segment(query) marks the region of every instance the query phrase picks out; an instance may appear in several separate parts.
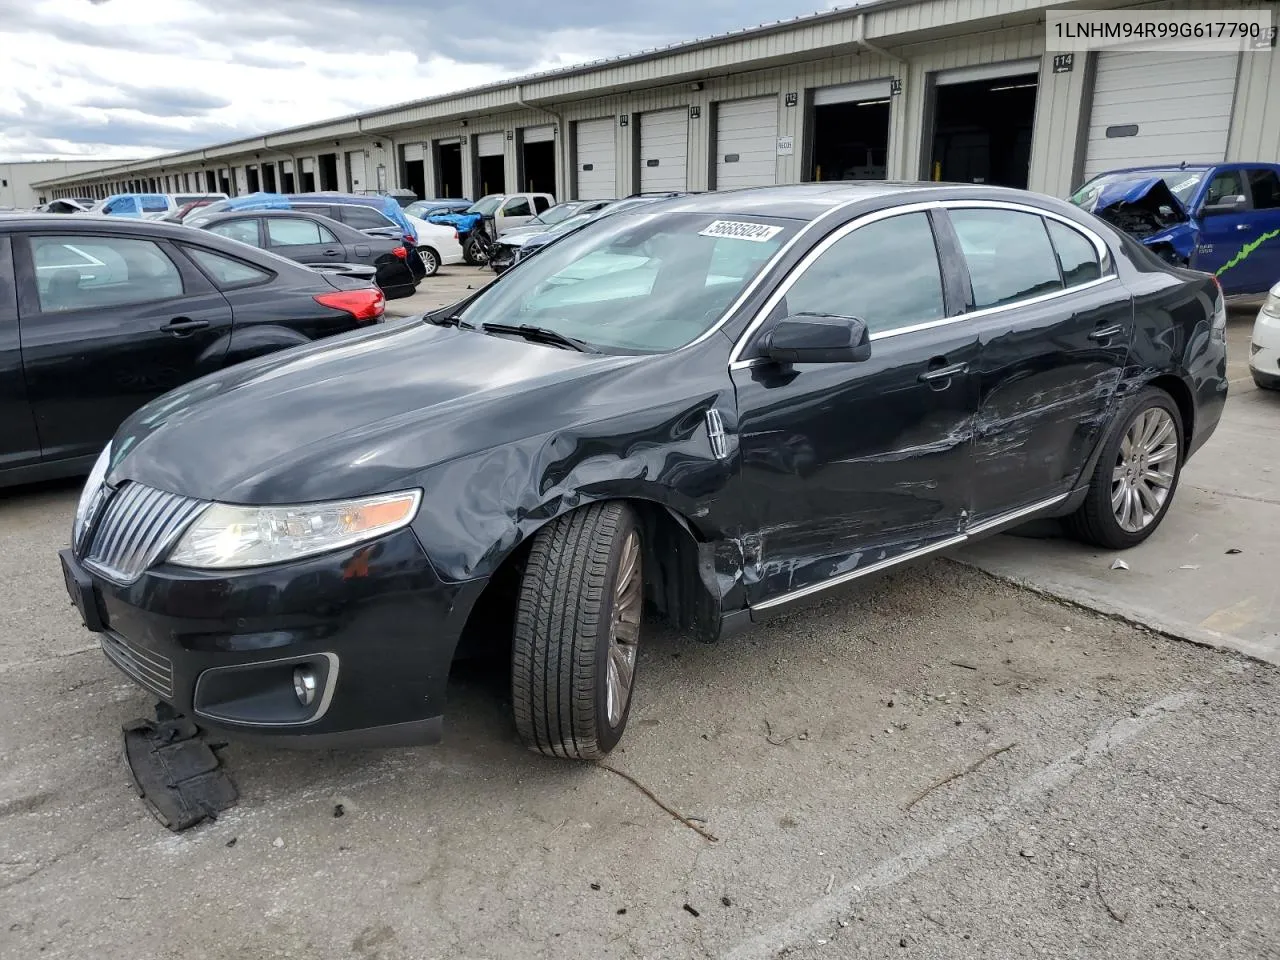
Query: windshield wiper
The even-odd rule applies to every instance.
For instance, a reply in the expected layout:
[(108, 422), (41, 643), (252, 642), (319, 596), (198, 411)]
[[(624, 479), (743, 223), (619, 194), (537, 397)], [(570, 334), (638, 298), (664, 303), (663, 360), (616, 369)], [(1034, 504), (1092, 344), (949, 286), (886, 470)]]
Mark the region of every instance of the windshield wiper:
[(461, 315), (456, 314), (443, 316), (439, 313), (427, 315), (428, 321), (436, 325), (447, 327), (454, 326), (466, 329), (473, 329), (470, 324), (463, 322)]
[(567, 336), (549, 328), (525, 324), (514, 325), (495, 323), (485, 323), (480, 326), (482, 332), (518, 335), (531, 342), (548, 344), (587, 353), (600, 353), (598, 349), (581, 340)]

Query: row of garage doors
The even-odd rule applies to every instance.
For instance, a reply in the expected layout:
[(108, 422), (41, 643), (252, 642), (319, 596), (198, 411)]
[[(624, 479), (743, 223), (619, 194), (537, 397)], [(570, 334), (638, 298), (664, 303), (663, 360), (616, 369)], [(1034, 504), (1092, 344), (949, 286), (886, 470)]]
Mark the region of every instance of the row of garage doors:
[[(1104, 170), (1137, 165), (1224, 160), (1238, 71), (1239, 54), (1206, 52), (1193, 54), (1102, 52), (1097, 61), (1084, 162), (1084, 179)], [(770, 96), (718, 103), (714, 120), (714, 188), (726, 189), (776, 183), (778, 98)], [(639, 190), (646, 193), (685, 190), (688, 184), (690, 118), (688, 107), (639, 114)], [(576, 123), (576, 194), (583, 199), (607, 199), (616, 194), (617, 150), (617, 119), (606, 118)], [(1038, 73), (1038, 63), (1028, 67)]]
[[(777, 97), (771, 96), (717, 104), (715, 187), (721, 189), (774, 184), (776, 178)], [(639, 116), (639, 192), (652, 193), (686, 190), (688, 181), (690, 115), (687, 107), (644, 113)], [(607, 118), (577, 122), (575, 134), (578, 199), (608, 199), (616, 194), (617, 146), (617, 119)]]

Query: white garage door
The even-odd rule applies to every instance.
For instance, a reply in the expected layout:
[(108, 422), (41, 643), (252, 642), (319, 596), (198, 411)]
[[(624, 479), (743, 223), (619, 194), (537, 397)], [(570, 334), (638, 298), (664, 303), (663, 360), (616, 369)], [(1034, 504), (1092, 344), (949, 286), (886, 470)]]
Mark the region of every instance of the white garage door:
[(579, 122), (576, 125), (576, 198), (583, 200), (613, 199), (616, 195), (616, 144), (615, 129), (617, 121), (613, 117)]
[(476, 140), (477, 156), (483, 157), (492, 156), (501, 156), (504, 152), (504, 136), (502, 132), (496, 132), (477, 135)]
[(777, 154), (777, 99), (769, 97), (718, 103), (716, 117), (716, 157), (715, 190), (775, 184), (776, 180)]
[(522, 137), (524, 143), (546, 142), (550, 142), (554, 140), (554, 127), (551, 125), (543, 125), (545, 126), (529, 127), (523, 128)]
[(687, 190), (688, 108), (676, 109), (643, 114), (640, 118), (640, 193), (650, 193)]
[(1239, 54), (1232, 53), (1106, 52), (1098, 55), (1085, 167), (1085, 180), (1109, 169), (1154, 164), (1224, 160), (1234, 96)]

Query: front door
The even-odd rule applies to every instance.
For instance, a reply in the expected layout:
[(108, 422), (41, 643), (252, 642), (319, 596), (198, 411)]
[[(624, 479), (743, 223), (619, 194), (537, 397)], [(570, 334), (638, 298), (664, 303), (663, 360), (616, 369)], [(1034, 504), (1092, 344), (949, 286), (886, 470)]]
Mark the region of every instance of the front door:
[(45, 461), (96, 455), (124, 419), (149, 400), (219, 366), (226, 353), (233, 314), (225, 298), (181, 254), (165, 242), (113, 234), (79, 233), (73, 228), (18, 236), (15, 247), (24, 374)]
[(1265, 292), (1280, 279), (1280, 166), (1273, 165), (1266, 167), (1250, 167), (1245, 169), (1245, 184), (1248, 190), (1248, 208), (1237, 216), (1236, 233), (1239, 244), (1222, 269), (1219, 278), (1228, 293), (1252, 294)]
[(969, 474), (972, 463), (972, 422), (977, 403), (970, 368), (978, 360), (978, 340), (945, 293), (930, 217), (923, 212), (901, 214), (863, 224), (827, 240), (787, 279), (769, 310), (771, 319), (801, 313), (855, 316), (865, 320), (872, 337), (871, 359), (863, 362), (778, 364), (759, 356), (759, 342), (771, 325), (766, 323), (731, 371), (737, 395), (742, 471), (740, 479), (750, 557), (748, 599), (757, 609), (797, 597), (957, 537), (970, 504)]
[(1103, 278), (1100, 252), (1092, 239), (1070, 224), (1029, 211), (974, 207), (949, 210), (949, 219), (960, 250), (956, 259), (967, 268), (973, 305), (969, 321), (982, 341), (981, 359), (974, 369), (979, 410), (975, 426), (972, 527), (1069, 493), (1100, 437), (1123, 374), (1133, 329), (1132, 301), (1115, 278)]
[(0, 234), (0, 473), (7, 469), (34, 464), (40, 460), (40, 447), (34, 419), (30, 408), (22, 366), (22, 356), (19, 332), (16, 287), (9, 234)]
[(1190, 263), (1191, 268), (1216, 275), (1228, 295), (1266, 290), (1275, 279), (1254, 287), (1251, 275), (1259, 266), (1258, 248), (1265, 240), (1260, 239), (1264, 232), (1251, 202), (1247, 173), (1243, 166), (1217, 170), (1210, 181), (1196, 212), (1200, 227), (1196, 249)]

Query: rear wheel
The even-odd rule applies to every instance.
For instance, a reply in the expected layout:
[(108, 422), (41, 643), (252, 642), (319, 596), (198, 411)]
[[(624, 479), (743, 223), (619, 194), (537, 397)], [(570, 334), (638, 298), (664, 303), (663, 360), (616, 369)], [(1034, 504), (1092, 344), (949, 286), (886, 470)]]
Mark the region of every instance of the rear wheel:
[(433, 249), (429, 248), (419, 248), (419, 253), (421, 257), (425, 272), (426, 277), (434, 276), (438, 271), (440, 267), (440, 259), (438, 254)]
[(520, 736), (530, 749), (550, 756), (586, 760), (604, 757), (621, 739), (630, 710), (640, 636), (643, 596), (642, 541), (633, 511), (622, 502), (588, 506), (551, 523), (536, 535), (524, 572), (516, 610), (512, 657), (512, 692), (515, 721)]
[(1140, 544), (1157, 528), (1171, 505), (1178, 482), (1185, 446), (1180, 412), (1170, 396), (1158, 388), (1147, 388), (1132, 400), (1119, 420), (1120, 427), (1106, 443), (1094, 472), (1085, 501), (1067, 521), (1068, 528), (1080, 540), (1110, 549), (1121, 549)]

